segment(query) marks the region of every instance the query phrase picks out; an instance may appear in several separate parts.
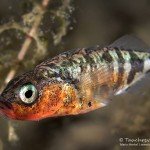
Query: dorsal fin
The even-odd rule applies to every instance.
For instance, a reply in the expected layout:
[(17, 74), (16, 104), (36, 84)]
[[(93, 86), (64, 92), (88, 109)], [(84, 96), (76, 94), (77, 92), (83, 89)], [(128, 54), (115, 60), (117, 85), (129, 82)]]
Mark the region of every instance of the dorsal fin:
[(126, 35), (122, 37), (115, 41), (110, 45), (108, 46), (111, 47), (115, 47), (129, 50), (129, 49), (141, 51), (150, 52), (150, 49), (148, 45), (146, 44), (140, 39), (131, 35)]

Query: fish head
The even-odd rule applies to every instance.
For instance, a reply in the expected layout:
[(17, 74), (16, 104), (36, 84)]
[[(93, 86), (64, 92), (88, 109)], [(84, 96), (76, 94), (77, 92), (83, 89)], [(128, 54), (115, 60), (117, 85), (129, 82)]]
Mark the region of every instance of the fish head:
[(0, 96), (0, 113), (1, 113), (12, 119), (19, 120), (40, 120), (44, 118), (50, 117), (61, 116), (65, 115), (72, 114), (76, 111), (77, 101), (76, 102), (77, 96), (76, 89), (70, 84), (67, 83), (62, 81), (58, 81), (58, 80), (54, 78), (52, 79), (46, 79), (38, 76), (34, 72), (30, 72), (19, 76), (10, 81)]

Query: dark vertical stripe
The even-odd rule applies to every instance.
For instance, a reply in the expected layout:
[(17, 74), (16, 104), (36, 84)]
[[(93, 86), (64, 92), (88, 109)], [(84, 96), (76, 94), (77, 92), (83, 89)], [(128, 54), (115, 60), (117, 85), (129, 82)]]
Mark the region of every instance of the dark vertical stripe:
[(103, 56), (102, 54), (102, 59), (103, 59), (109, 63), (112, 63), (113, 62), (113, 58), (112, 57), (109, 53), (109, 51), (104, 51)]
[(118, 56), (118, 80), (115, 87), (116, 89), (120, 87), (121, 86), (123, 82), (124, 70), (124, 65), (125, 61), (123, 57), (120, 49), (116, 48), (115, 47), (115, 51)]
[(129, 52), (131, 59), (130, 64), (131, 62), (131, 70), (128, 77), (127, 82), (127, 84), (129, 84), (133, 81), (135, 76), (137, 72), (142, 72), (144, 68), (144, 60), (141, 59), (137, 56), (139, 55), (136, 55), (133, 51), (129, 51)]
[[(106, 66), (107, 66), (109, 70), (108, 71), (110, 72), (107, 72), (112, 74), (114, 71), (114, 66), (112, 66), (113, 61), (114, 61), (111, 55), (108, 50), (105, 51), (104, 49), (102, 56), (101, 55), (102, 60), (106, 62)], [(110, 80), (109, 78), (108, 80)]]

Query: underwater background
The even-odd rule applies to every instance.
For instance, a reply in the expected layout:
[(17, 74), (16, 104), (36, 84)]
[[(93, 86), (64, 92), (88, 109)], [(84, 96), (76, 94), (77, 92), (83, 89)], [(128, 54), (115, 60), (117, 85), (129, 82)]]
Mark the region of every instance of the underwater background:
[[(14, 73), (12, 77), (30, 70), (45, 59), (50, 58), (64, 51), (81, 47), (88, 47), (96, 45), (106, 46), (121, 36), (128, 34), (133, 34), (141, 39), (150, 46), (150, 1), (146, 0), (132, 0), (134, 1), (126, 0), (49, 0), (46, 7), (42, 8), (42, 2), (47, 0), (0, 0), (0, 84), (1, 90), (5, 87), (10, 77), (10, 70)], [(150, 75), (148, 75), (135, 85), (127, 92), (121, 95), (114, 97), (112, 101), (108, 106), (83, 115), (52, 118), (45, 119), (37, 122), (21, 121), (17, 121), (11, 120), (3, 116), (0, 116), (0, 150), (58, 150), (92, 150), (109, 149), (113, 150), (126, 149), (142, 149), (149, 150), (150, 146), (126, 146), (124, 147), (120, 145), (121, 141), (120, 140), (121, 138), (138, 139), (150, 139), (150, 81)], [(36, 28), (36, 33), (32, 38), (30, 45), (25, 45), (25, 42), (29, 40), (27, 35), (30, 30)], [(25, 57), (20, 61), (18, 61), (18, 56), (24, 45), (26, 50)]]

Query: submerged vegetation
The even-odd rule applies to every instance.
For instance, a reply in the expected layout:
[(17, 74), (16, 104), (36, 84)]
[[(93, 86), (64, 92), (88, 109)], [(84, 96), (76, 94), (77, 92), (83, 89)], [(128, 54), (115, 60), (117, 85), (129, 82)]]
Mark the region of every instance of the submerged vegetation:
[[(44, 0), (42, 1), (18, 1), (17, 10), (15, 11), (13, 7), (16, 7), (10, 4), (9, 8), (11, 14), (11, 11), (14, 12), (14, 16), (10, 16), (7, 18), (1, 18), (0, 35), (0, 65), (1, 78), (0, 83), (2, 85), (7, 84), (9, 80), (13, 78), (17, 74), (26, 70), (30, 70), (38, 61), (42, 60), (48, 53), (49, 57), (52, 54), (51, 50), (54, 46), (56, 47), (60, 43), (63, 36), (66, 35), (70, 21), (69, 22), (70, 15), (73, 9), (70, 5), (70, 0), (60, 1), (56, 1)], [(6, 23), (3, 23), (3, 19), (4, 21)]]

